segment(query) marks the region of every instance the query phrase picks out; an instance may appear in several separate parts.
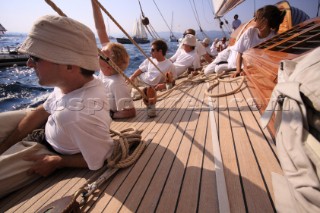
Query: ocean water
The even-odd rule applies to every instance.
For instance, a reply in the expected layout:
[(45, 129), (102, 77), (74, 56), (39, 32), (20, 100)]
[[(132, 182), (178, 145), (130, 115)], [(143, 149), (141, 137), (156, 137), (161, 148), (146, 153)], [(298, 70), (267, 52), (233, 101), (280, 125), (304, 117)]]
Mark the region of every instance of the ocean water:
[[(12, 66), (10, 67), (0, 67), (0, 112), (20, 109), (30, 107), (34, 107), (44, 102), (49, 94), (52, 90), (52, 88), (39, 86), (37, 77), (33, 69), (26, 66)], [(130, 60), (129, 67), (125, 71), (126, 75), (129, 76), (136, 70), (145, 57), (138, 49), (137, 47), (131, 44), (124, 44), (130, 56)], [(13, 48), (21, 44), (26, 37), (26, 34), (12, 33), (8, 33), (0, 37), (0, 51), (3, 51), (9, 47)], [(168, 58), (174, 54), (177, 48), (177, 42), (167, 42), (169, 49), (167, 53)], [(150, 47), (151, 43), (139, 45), (147, 55), (150, 55)], [(116, 42), (116, 40), (112, 40), (110, 41)]]

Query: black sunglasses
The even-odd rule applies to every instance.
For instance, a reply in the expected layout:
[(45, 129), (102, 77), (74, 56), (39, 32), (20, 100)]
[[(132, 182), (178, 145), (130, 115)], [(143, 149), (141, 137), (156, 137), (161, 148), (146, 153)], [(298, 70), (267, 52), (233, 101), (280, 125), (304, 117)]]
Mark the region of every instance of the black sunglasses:
[(109, 57), (105, 57), (99, 54), (99, 58), (107, 63), (109, 63), (107, 62), (111, 59)]
[(30, 54), (29, 59), (34, 63), (40, 62), (38, 61), (41, 59), (35, 56), (31, 56)]
[(151, 52), (157, 51), (157, 49), (151, 48)]

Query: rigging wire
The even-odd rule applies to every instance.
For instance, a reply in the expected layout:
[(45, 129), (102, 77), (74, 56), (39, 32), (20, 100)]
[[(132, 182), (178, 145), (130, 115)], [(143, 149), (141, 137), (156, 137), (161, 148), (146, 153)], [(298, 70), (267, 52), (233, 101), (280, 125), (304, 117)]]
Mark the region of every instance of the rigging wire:
[[(138, 0), (138, 1), (140, 8), (142, 18), (141, 19), (143, 24), (149, 33), (151, 37), (155, 39), (160, 38), (160, 36), (158, 35), (153, 27), (149, 21), (150, 20), (146, 17), (145, 16), (141, 5), (140, 0)], [(150, 30), (148, 26), (148, 25), (150, 25)]]
[(161, 16), (169, 30), (171, 35), (173, 35), (172, 29), (172, 25), (171, 28), (169, 26), (163, 15), (160, 10), (158, 6), (155, 1), (156, 0), (153, 0), (154, 3)]
[(192, 0), (189, 0), (190, 5), (192, 9), (194, 15), (197, 23), (199, 27), (200, 31), (204, 36), (205, 37), (209, 37), (203, 30), (201, 26), (199, 17), (196, 7), (195, 1), (193, 0), (193, 5), (191, 1)]

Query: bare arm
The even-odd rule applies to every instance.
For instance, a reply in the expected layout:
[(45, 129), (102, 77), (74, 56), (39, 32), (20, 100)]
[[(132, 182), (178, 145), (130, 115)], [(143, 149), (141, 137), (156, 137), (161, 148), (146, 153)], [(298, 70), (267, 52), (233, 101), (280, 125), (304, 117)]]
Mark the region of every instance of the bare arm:
[(16, 129), (10, 134), (8, 138), (1, 143), (0, 148), (0, 154), (1, 154), (11, 147), (13, 145), (20, 141), (24, 138), (35, 129), (39, 128), (45, 124), (50, 114), (45, 111), (42, 105), (31, 111), (27, 113), (25, 117), (21, 120)]
[(212, 61), (212, 59), (208, 53), (207, 53), (204, 55), (203, 56), (208, 63), (211, 63)]
[(237, 55), (236, 64), (236, 72), (230, 77), (234, 77), (232, 78), (236, 77), (241, 74), (242, 60), (242, 53), (238, 53)]
[(102, 45), (107, 43), (110, 42), (109, 37), (108, 37), (105, 25), (101, 11), (98, 4), (93, 0), (91, 0), (95, 25), (100, 42)]
[(142, 73), (142, 70), (138, 69), (130, 76), (130, 80), (132, 81)]
[(119, 111), (114, 112), (113, 117), (113, 119), (130, 118), (135, 117), (136, 115), (136, 109), (134, 108), (129, 108), (131, 109), (126, 109)]

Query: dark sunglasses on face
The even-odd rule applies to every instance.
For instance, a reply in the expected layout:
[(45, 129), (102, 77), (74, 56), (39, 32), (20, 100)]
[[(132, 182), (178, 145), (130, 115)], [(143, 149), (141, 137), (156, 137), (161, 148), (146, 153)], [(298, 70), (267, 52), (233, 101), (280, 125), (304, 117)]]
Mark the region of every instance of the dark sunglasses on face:
[(38, 61), (41, 59), (35, 56), (31, 56), (30, 54), (29, 59), (34, 63), (40, 62)]
[(152, 48), (151, 47), (151, 52), (158, 51), (156, 49)]

